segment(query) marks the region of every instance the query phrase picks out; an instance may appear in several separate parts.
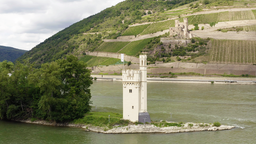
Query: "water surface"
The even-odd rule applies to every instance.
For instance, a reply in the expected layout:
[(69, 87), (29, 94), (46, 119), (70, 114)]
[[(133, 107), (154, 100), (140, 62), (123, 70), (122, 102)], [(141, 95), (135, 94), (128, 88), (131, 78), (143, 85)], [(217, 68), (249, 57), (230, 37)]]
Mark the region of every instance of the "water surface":
[[(153, 82), (148, 84), (148, 111), (150, 114), (152, 120), (168, 120), (180, 122), (199, 122), (212, 123), (217, 121), (222, 124), (238, 126), (238, 128), (226, 131), (208, 132), (181, 133), (173, 134), (110, 134), (110, 135), (86, 132), (79, 128), (56, 127), (35, 125), (0, 121), (0, 143), (77, 143), (96, 144), (100, 143), (115, 144), (123, 144), (162, 143), (236, 143), (256, 143), (256, 90), (255, 85), (245, 85), (191, 84), (181, 84), (169, 83)], [(122, 113), (122, 82), (108, 82), (96, 81), (91, 87), (93, 106), (93, 111), (110, 111)]]

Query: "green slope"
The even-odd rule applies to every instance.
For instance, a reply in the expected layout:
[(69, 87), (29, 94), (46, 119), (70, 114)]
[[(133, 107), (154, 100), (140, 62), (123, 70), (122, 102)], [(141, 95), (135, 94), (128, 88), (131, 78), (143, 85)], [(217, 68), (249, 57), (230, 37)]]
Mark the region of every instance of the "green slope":
[(149, 25), (150, 24), (145, 24), (147, 25), (143, 25), (130, 27), (126, 30), (124, 32), (122, 35), (122, 36), (137, 35), (143, 32), (143, 30), (147, 28)]
[[(170, 1), (160, 0), (126, 0), (114, 6), (106, 9), (99, 13), (84, 19), (68, 27), (54, 35), (38, 45), (30, 51), (26, 53), (17, 60), (29, 59), (30, 62), (35, 62), (39, 66), (43, 63), (57, 60), (71, 54), (79, 57), (87, 51), (120, 52), (130, 55), (138, 55), (145, 45), (147, 40), (143, 41), (132, 42), (125, 46), (125, 43), (104, 43), (102, 39), (115, 39), (120, 36), (135, 35), (142, 35), (149, 34), (168, 29), (174, 26), (174, 20), (181, 15), (184, 15), (202, 11), (205, 9), (218, 9), (239, 7), (246, 8), (245, 2), (237, 0), (205, 0), (201, 1), (191, 0), (174, 0)], [(224, 12), (212, 14), (188, 16), (189, 24), (214, 23), (222, 21), (241, 20), (248, 20), (255, 19), (256, 11), (252, 11), (232, 12)], [(154, 22), (149, 25), (142, 25), (134, 27), (129, 27), (129, 25), (145, 22)], [(247, 0), (246, 3), (250, 4), (250, 7), (256, 7), (256, 3), (255, 0)], [(154, 47), (150, 47), (149, 52), (160, 45), (154, 45)], [(152, 14), (147, 14), (146, 11), (152, 11)], [(165, 50), (169, 53), (169, 50)], [(179, 20), (183, 18), (182, 16)]]
[(116, 58), (115, 58), (99, 57), (86, 55), (86, 56), (81, 57), (80, 60), (81, 61), (83, 61), (87, 63), (87, 66), (91, 67), (94, 66), (107, 65), (111, 65), (120, 64), (121, 62), (121, 60)]
[(145, 29), (143, 33), (141, 33), (141, 35), (153, 33), (157, 33), (156, 32), (165, 30), (171, 28), (169, 27), (174, 27), (175, 25), (175, 24), (174, 20), (167, 20), (169, 21), (160, 22), (151, 24), (150, 26)]
[(2, 46), (0, 46), (0, 62), (5, 60), (14, 62), (14, 61), (25, 53), (27, 52), (27, 51), (14, 48), (10, 47)]
[(105, 42), (94, 51), (110, 52), (117, 52), (129, 43), (130, 42)]
[[(96, 49), (102, 42), (102, 38), (115, 38), (123, 33), (127, 29), (129, 25), (134, 23), (143, 22), (142, 17), (144, 15), (144, 10), (151, 10), (155, 12), (155, 13), (159, 12), (164, 11), (164, 9), (168, 10), (191, 2), (196, 0), (182, 0), (168, 1), (158, 0), (160, 1), (152, 0), (140, 0), (136, 1), (132, 0), (126, 0), (121, 2), (115, 6), (108, 8), (104, 10), (99, 13), (84, 19), (72, 25), (57, 33), (43, 42), (38, 45), (30, 51), (23, 55), (19, 60), (30, 59), (30, 62), (35, 62), (39, 65), (43, 63), (53, 61), (66, 56), (68, 54), (73, 54), (78, 55), (82, 53), (78, 51), (84, 51), (88, 50), (92, 51)], [(84, 33), (92, 33), (95, 32), (100, 32), (100, 34), (94, 35), (84, 35)], [(82, 40), (78, 37), (84, 37)], [(122, 24), (122, 20), (126, 21)]]
[(146, 45), (150, 42), (151, 39), (152, 41), (152, 38), (148, 38), (150, 39), (146, 39), (132, 42), (129, 44), (123, 49), (118, 53), (123, 53), (128, 55), (135, 56), (142, 50), (144, 49)]

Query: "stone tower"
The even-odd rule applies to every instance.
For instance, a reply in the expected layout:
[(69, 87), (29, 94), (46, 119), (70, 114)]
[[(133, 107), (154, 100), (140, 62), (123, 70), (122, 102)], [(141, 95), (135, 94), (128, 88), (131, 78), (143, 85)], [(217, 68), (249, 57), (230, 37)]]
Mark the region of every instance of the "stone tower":
[(175, 27), (171, 27), (169, 30), (170, 34), (170, 36), (178, 36), (180, 38), (187, 39), (191, 39), (193, 36), (188, 29), (188, 19), (186, 18), (183, 19), (184, 22), (180, 22), (177, 20), (175, 20)]
[(140, 70), (124, 70), (122, 71), (123, 87), (123, 119), (127, 119), (133, 122), (139, 121), (137, 122), (151, 122), (150, 117), (147, 111), (147, 56), (145, 55), (140, 55)]

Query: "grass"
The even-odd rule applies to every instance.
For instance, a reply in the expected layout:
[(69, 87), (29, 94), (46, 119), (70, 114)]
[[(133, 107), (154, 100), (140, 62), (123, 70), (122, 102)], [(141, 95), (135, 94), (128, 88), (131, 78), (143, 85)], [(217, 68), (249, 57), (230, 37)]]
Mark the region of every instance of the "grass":
[(143, 25), (130, 27), (126, 30), (124, 32), (122, 35), (122, 36), (137, 35), (143, 32), (143, 30), (147, 28), (149, 25), (150, 24), (145, 24), (147, 25)]
[(213, 126), (220, 127), (222, 125), (218, 122), (214, 122), (213, 125)]
[(252, 10), (253, 13), (256, 19), (256, 10)]
[(119, 52), (119, 53), (123, 53), (127, 55), (136, 56), (148, 43), (153, 38), (148, 38), (150, 39), (146, 39), (132, 42), (125, 47), (125, 48), (120, 51)]
[(188, 17), (188, 23), (191, 24), (206, 24), (214, 22), (218, 22), (218, 15), (220, 14), (216, 13), (211, 13), (213, 14), (209, 14), (193, 15)]
[(253, 25), (249, 26), (244, 26), (243, 29), (245, 31), (256, 31), (256, 25)]
[(194, 15), (188, 17), (188, 20), (189, 24), (207, 24), (226, 21), (244, 20), (251, 20), (255, 19), (256, 16), (255, 15), (256, 12), (251, 10), (249, 11), (236, 11), (224, 12), (208, 14)]
[(87, 56), (85, 56), (81, 58), (80, 57), (80, 61), (82, 61), (86, 62), (88, 67), (96, 66), (101, 65), (112, 65), (121, 63), (120, 60), (121, 59), (114, 58), (100, 57), (85, 55)]
[(129, 123), (129, 121), (127, 120), (122, 120), (122, 115), (118, 113), (106, 112), (90, 112), (86, 114), (85, 115), (84, 117), (73, 121), (76, 124), (84, 124), (88, 125), (89, 124), (93, 126), (106, 127), (111, 128), (115, 125), (123, 126), (127, 126)]
[(117, 52), (129, 43), (130, 42), (105, 42), (99, 46), (95, 51), (108, 52)]
[(152, 24), (145, 29), (141, 34), (142, 35), (148, 34), (155, 33), (159, 31), (161, 31), (171, 28), (169, 27), (174, 27), (175, 25), (175, 24), (174, 20), (169, 20), (167, 21), (155, 23)]
[(150, 123), (158, 127), (168, 127), (173, 126), (182, 127), (183, 125), (183, 123), (182, 122), (178, 123), (170, 123), (163, 121), (161, 122), (154, 122)]
[(251, 64), (256, 63), (255, 58), (256, 43), (255, 41), (231, 40), (211, 40), (211, 45), (212, 43), (210, 54), (211, 62), (217, 63), (221, 63), (240, 64)]

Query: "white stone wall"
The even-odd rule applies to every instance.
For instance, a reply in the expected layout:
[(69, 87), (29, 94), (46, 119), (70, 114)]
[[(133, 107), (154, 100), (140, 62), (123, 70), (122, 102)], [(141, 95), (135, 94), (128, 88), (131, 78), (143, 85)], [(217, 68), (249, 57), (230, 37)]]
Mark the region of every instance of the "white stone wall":
[[(139, 105), (140, 99), (139, 101), (140, 89), (140, 83), (138, 82), (123, 82), (123, 119), (126, 119), (131, 121), (134, 122), (138, 121), (139, 109)], [(133, 91), (130, 93), (129, 89)]]

